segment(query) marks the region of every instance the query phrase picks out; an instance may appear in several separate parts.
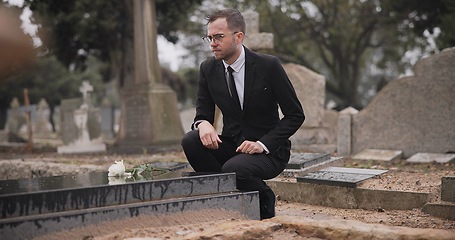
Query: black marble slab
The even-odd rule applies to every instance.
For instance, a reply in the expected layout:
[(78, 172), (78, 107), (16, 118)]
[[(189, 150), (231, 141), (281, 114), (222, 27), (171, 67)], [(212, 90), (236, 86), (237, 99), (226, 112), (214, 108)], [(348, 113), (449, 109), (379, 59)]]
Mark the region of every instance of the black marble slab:
[(291, 156), (286, 168), (287, 169), (301, 169), (318, 164), (322, 162), (330, 160), (331, 157), (330, 154), (318, 153), (294, 153), (296, 154), (291, 154)]
[(376, 176), (383, 173), (387, 172), (387, 170), (366, 169), (356, 168), (329, 167), (325, 169), (307, 174), (301, 177), (297, 177), (297, 182), (302, 182), (309, 183), (330, 185), (335, 186), (348, 187), (355, 188), (361, 182), (365, 180)]

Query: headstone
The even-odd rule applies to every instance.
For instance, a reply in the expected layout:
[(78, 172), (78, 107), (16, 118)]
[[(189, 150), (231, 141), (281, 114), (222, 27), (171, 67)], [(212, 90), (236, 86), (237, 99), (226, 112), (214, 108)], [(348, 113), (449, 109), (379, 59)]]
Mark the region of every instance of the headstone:
[(285, 70), (294, 87), (298, 97), (305, 111), (306, 119), (302, 127), (321, 127), (324, 115), (325, 87), (326, 86), (325, 77), (305, 67), (305, 66), (290, 63), (284, 65)]
[(352, 116), (358, 113), (358, 110), (355, 109), (351, 107), (349, 107), (345, 109), (341, 111), (340, 111), (338, 119), (338, 126), (337, 149), (337, 154), (340, 156), (346, 156), (351, 154), (352, 136), (352, 128), (351, 130), (352, 122)]
[(378, 170), (370, 169), (352, 168), (334, 167), (330, 167), (316, 172), (306, 174), (306, 175), (301, 177), (297, 177), (297, 182), (301, 182), (310, 183), (330, 185), (336, 186), (349, 187), (356, 187), (360, 182), (365, 180), (387, 172), (387, 170)]
[(441, 178), (441, 200), (451, 202), (455, 202), (455, 176), (447, 176)]
[(393, 160), (402, 158), (402, 151), (398, 150), (394, 150), (374, 149), (366, 149), (352, 156), (352, 159), (357, 160), (365, 160), (384, 161), (391, 161)]
[(161, 78), (161, 74), (157, 51), (157, 35), (156, 22), (155, 1), (149, 0), (139, 0), (134, 2), (134, 38), (135, 68), (134, 81), (126, 82), (122, 92), (120, 128), (115, 145), (114, 151), (123, 152), (143, 152), (144, 150), (157, 151), (161, 150), (166, 147), (172, 147), (179, 148), (183, 132), (177, 107), (177, 98), (175, 93), (169, 86), (165, 84)]
[[(93, 88), (88, 81), (84, 81), (80, 89), (81, 94), (82, 92), (83, 98), (82, 103), (79, 108), (74, 110), (72, 118), (76, 127), (75, 130), (76, 139), (67, 145), (58, 147), (58, 153), (76, 153), (97, 152), (101, 152), (106, 151), (106, 145), (100, 142), (100, 139), (93, 139), (93, 136), (90, 136), (89, 129), (91, 123), (96, 122), (95, 126), (91, 126), (91, 128), (96, 128), (99, 124), (100, 120), (99, 117), (94, 114), (90, 114), (91, 105), (90, 94), (93, 90)], [(68, 116), (69, 120), (71, 120), (71, 116)]]
[(63, 144), (67, 145), (73, 142), (77, 139), (78, 135), (77, 131), (77, 127), (74, 121), (74, 111), (80, 107), (83, 102), (81, 98), (76, 98), (74, 99), (65, 99), (61, 101), (60, 107), (60, 134)]
[(114, 115), (114, 108), (110, 102), (107, 98), (104, 98), (100, 108), (101, 122), (101, 135), (103, 140), (106, 141), (110, 141), (114, 140), (114, 120), (115, 122)]
[(38, 114), (37, 119), (33, 124), (33, 136), (37, 138), (51, 138), (52, 126), (49, 120), (50, 118), (50, 110), (48, 104), (45, 99), (42, 98), (39, 102), (38, 105), (37, 116)]
[(428, 153), (417, 153), (406, 160), (406, 162), (415, 163), (434, 163), (432, 162), (441, 163), (447, 163), (452, 162), (455, 158), (455, 154), (446, 154)]
[(274, 38), (273, 33), (269, 33), (259, 32), (259, 13), (252, 11), (249, 11), (242, 13), (246, 23), (246, 31), (244, 41), (244, 45), (252, 50), (271, 49), (275, 48), (274, 47)]
[(24, 115), (20, 108), (20, 104), (18, 98), (14, 97), (10, 104), (10, 109), (8, 109), (7, 114), (7, 119), (5, 129), (6, 130), (10, 133), (12, 133), (18, 135), (20, 131), (21, 126), (25, 124), (26, 120)]
[[(298, 131), (291, 137), (294, 149), (308, 152), (311, 151), (331, 153), (336, 151), (337, 125), (326, 120), (333, 115), (331, 111), (326, 110), (324, 105), (325, 99), (325, 77), (303, 66), (290, 63), (288, 64), (284, 64), (284, 68), (295, 89), (297, 95), (303, 107), (306, 118), (305, 121)], [(337, 117), (335, 113), (335, 120)]]
[(352, 118), (352, 152), (356, 153), (368, 148), (389, 149), (395, 149), (402, 150), (405, 158), (409, 157), (419, 152), (440, 153), (455, 152), (455, 100), (454, 96), (455, 82), (455, 48), (449, 48), (418, 61), (414, 68), (414, 75), (400, 78), (389, 83), (373, 98), (369, 105)]

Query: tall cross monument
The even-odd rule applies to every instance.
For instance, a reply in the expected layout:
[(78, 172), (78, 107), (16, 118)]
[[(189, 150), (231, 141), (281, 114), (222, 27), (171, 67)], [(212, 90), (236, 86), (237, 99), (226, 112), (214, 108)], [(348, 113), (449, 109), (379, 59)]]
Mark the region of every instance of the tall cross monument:
[(177, 98), (175, 92), (161, 80), (160, 67), (158, 59), (157, 44), (156, 13), (154, 0), (133, 0), (134, 22), (134, 80), (126, 84), (122, 92), (120, 127), (115, 146), (117, 151), (122, 152), (160, 151), (171, 146), (178, 146), (183, 136), (183, 131), (177, 106)]

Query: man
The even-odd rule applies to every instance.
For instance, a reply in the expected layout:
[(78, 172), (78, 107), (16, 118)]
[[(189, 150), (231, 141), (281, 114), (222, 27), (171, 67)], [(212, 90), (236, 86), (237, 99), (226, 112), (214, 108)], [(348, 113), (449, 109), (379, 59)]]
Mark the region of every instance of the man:
[[(237, 189), (248, 191), (259, 190), (261, 220), (275, 216), (275, 195), (271, 189), (264, 181), (276, 177), (284, 170), (290, 157), (291, 144), (288, 138), (296, 132), (303, 123), (305, 118), (302, 107), (297, 97), (294, 89), (279, 61), (276, 57), (254, 53), (242, 45), (245, 32), (245, 22), (240, 12), (234, 9), (227, 9), (214, 12), (208, 17), (207, 36), (203, 38), (209, 43), (214, 56), (201, 64), (195, 116), (191, 131), (186, 133), (182, 141), (183, 150), (190, 164), (196, 172), (236, 172)], [(215, 104), (221, 110), (223, 117), (223, 129), (220, 136), (214, 126)], [(284, 117), (280, 120), (278, 106), (280, 107)]]

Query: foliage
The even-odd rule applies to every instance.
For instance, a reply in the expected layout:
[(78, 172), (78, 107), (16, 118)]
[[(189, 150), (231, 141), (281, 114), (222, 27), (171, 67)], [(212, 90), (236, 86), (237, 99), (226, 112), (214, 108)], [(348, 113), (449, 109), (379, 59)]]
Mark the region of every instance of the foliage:
[(11, 100), (15, 97), (22, 99), (22, 93), (25, 88), (29, 90), (29, 95), (30, 103), (38, 103), (41, 98), (45, 98), (51, 108), (60, 104), (61, 99), (69, 98), (82, 97), (79, 91), (82, 81), (87, 80), (94, 86), (95, 91), (92, 95), (92, 100), (99, 103), (104, 92), (104, 85), (102, 82), (102, 74), (106, 69), (106, 65), (102, 63), (94, 57), (87, 58), (89, 65), (84, 71), (76, 72), (71, 72), (60, 63), (55, 56), (48, 56), (39, 59), (33, 69), (22, 74), (12, 77), (0, 86), (0, 108), (8, 108)]
[(141, 180), (143, 179), (152, 180), (155, 176), (169, 172), (169, 170), (167, 169), (162, 169), (154, 167), (153, 164), (149, 164), (145, 163), (146, 164), (141, 164), (136, 166), (131, 169), (126, 169), (126, 173), (131, 173), (132, 178), (135, 180)]
[[(45, 32), (49, 39), (46, 49), (51, 53), (55, 53), (58, 59), (63, 62), (65, 66), (69, 66), (74, 63), (76, 68), (84, 68), (87, 55), (94, 55), (103, 61), (112, 62), (114, 60), (121, 63), (122, 53), (126, 48), (127, 41), (132, 39), (133, 29), (132, 8), (133, 1), (128, 0), (106, 1), (98, 1), (84, 0), (70, 1), (48, 0), (35, 1), (27, 0), (32, 9), (44, 22), (41, 30)], [(178, 31), (183, 27), (188, 25), (188, 15), (196, 4), (200, 4), (201, 0), (187, 0), (175, 1), (157, 0), (156, 2), (158, 33), (166, 37), (170, 41), (175, 43), (178, 39)], [(118, 66), (117, 62), (114, 66)]]
[(237, 7), (243, 10), (254, 9), (259, 12), (261, 31), (275, 33), (275, 49), (270, 52), (278, 56), (285, 62), (292, 62), (304, 65), (326, 76), (327, 80), (327, 92), (338, 104), (339, 110), (349, 105), (360, 109), (365, 105), (364, 100), (369, 89), (377, 89), (387, 81), (395, 78), (406, 69), (409, 65), (400, 61), (405, 52), (416, 48), (421, 49), (423, 54), (429, 51), (428, 44), (423, 33), (424, 29), (430, 31), (437, 26), (443, 29), (443, 33), (452, 33), (448, 38), (443, 38), (444, 34), (439, 39), (441, 46), (454, 45), (449, 39), (453, 39), (453, 26), (454, 11), (453, 2), (443, 0), (435, 1), (389, 0), (385, 1), (371, 0), (362, 1), (312, 0), (299, 1), (287, 0), (268, 1), (246, 0), (240, 2), (230, 0), (231, 6)]

